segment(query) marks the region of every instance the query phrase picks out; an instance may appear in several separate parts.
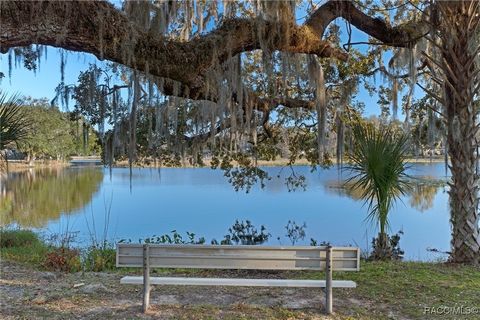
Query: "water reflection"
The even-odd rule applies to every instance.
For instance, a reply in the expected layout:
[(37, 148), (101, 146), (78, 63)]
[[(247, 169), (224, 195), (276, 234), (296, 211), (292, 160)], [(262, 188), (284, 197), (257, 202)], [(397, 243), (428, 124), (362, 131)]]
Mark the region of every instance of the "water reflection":
[[(408, 201), (410, 207), (419, 211), (424, 212), (430, 209), (434, 206), (434, 200), (437, 193), (441, 189), (443, 190), (446, 185), (446, 182), (437, 178), (430, 176), (422, 176), (424, 177), (419, 177), (413, 180), (407, 193)], [(341, 196), (345, 196), (358, 201), (362, 199), (363, 190), (353, 187), (351, 183), (347, 183), (337, 180), (331, 180), (326, 182), (324, 186), (326, 191), (330, 193), (336, 194)]]
[(446, 183), (447, 182), (436, 180), (432, 177), (426, 180), (417, 182), (413, 184), (412, 189), (409, 193), (409, 203), (411, 207), (421, 212), (424, 212), (430, 209), (434, 206), (434, 200), (436, 195), (438, 191), (445, 189)]
[[(39, 170), (31, 170), (12, 173), (6, 177), (0, 178), (0, 225), (7, 225), (15, 223), (23, 227), (44, 227), (49, 221), (58, 219), (63, 214), (68, 214), (83, 208), (92, 200), (93, 196), (100, 188), (104, 174), (102, 169), (95, 168), (69, 169), (52, 168)], [(408, 205), (417, 211), (424, 212), (432, 208), (437, 192), (444, 188), (446, 184), (443, 180), (430, 176), (424, 176), (414, 180), (407, 195)], [(348, 197), (357, 201), (361, 200), (362, 190), (354, 188), (349, 184), (338, 179), (314, 180), (309, 187), (318, 183), (323, 186), (326, 193)], [(205, 183), (210, 180), (217, 184), (224, 182), (224, 178), (220, 175), (213, 177), (211, 170), (197, 170), (196, 173), (200, 173), (202, 180), (197, 177), (193, 178), (184, 174), (175, 175), (176, 181), (168, 181), (170, 185), (183, 184), (194, 185), (199, 182)], [(152, 173), (138, 172), (133, 176), (142, 185), (158, 185), (162, 183), (158, 175)], [(278, 179), (268, 182), (268, 191), (275, 193), (284, 191), (285, 187), (283, 180)], [(121, 183), (131, 179), (127, 172), (119, 172), (111, 183)]]
[(0, 178), (0, 225), (18, 224), (23, 227), (44, 227), (49, 221), (59, 219), (61, 215), (71, 213), (83, 207), (91, 201), (94, 194), (99, 190), (103, 177), (103, 171), (97, 168), (71, 169), (52, 168), (41, 170), (32, 170), (10, 173), (7, 178)]
[[(375, 226), (365, 222), (366, 211), (358, 191), (341, 187), (348, 176), (335, 168), (310, 172), (310, 167), (295, 167), (296, 173), (305, 175), (307, 179), (307, 191), (289, 192), (284, 184), (284, 177), (290, 173), (277, 167), (265, 167), (271, 177), (264, 190), (257, 186), (249, 193), (235, 191), (220, 171), (206, 169), (133, 169), (132, 181), (127, 168), (100, 169), (86, 168), (24, 172), (9, 175), (8, 180), (0, 180), (0, 225), (14, 223), (48, 232), (64, 232), (67, 225), (72, 232), (78, 232), (79, 241), (89, 242), (93, 223), (100, 230), (108, 229), (108, 240), (137, 239), (168, 233), (174, 229), (183, 234), (188, 231), (204, 237), (208, 240), (221, 238), (236, 219), (252, 221), (256, 226), (265, 225), (272, 236), (271, 245), (285, 244), (285, 226), (289, 220), (307, 224), (307, 239), (299, 244), (308, 245), (311, 238), (337, 245), (358, 245), (365, 249), (369, 248), (371, 235), (376, 234)], [(404, 230), (400, 246), (405, 250), (407, 259), (428, 260), (439, 258), (425, 249), (434, 247), (446, 252), (450, 246), (450, 229), (447, 193), (443, 191), (446, 180), (442, 164), (416, 165), (411, 170), (411, 176), (424, 178), (416, 180), (411, 193), (401, 198), (401, 202), (391, 210), (391, 231)]]

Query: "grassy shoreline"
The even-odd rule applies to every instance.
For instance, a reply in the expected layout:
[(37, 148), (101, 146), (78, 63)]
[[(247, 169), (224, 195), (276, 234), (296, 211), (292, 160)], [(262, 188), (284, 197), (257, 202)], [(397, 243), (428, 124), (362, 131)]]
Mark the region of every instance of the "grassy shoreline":
[[(70, 316), (51, 307), (58, 303), (60, 286), (62, 294), (61, 303), (71, 306), (72, 315), (80, 313), (82, 318), (92, 319), (99, 318), (154, 318), (161, 316), (170, 319), (265, 319), (323, 319), (323, 310), (310, 304), (323, 302), (319, 297), (323, 293), (306, 289), (264, 289), (245, 288), (239, 289), (207, 287), (157, 287), (153, 293), (154, 299), (152, 312), (147, 317), (140, 313), (141, 290), (135, 286), (119, 286), (119, 278), (126, 274), (140, 274), (141, 270), (117, 269), (114, 264), (102, 264), (105, 269), (91, 269), (84, 267), (67, 272), (53, 269), (55, 281), (42, 288), (40, 299), (38, 293), (22, 291), (24, 297), (20, 304), (12, 300), (13, 308), (6, 314), (21, 315), (27, 318), (64, 318)], [(425, 310), (444, 310), (456, 307), (473, 308), (480, 307), (480, 267), (427, 262), (381, 262), (361, 261), (361, 272), (334, 272), (334, 279), (354, 280), (358, 287), (354, 289), (336, 289), (334, 293), (336, 314), (330, 319), (434, 319), (437, 315), (429, 313)], [(45, 264), (44, 260), (52, 249), (30, 231), (14, 231), (6, 236), (1, 234), (1, 259), (0, 294), (24, 288), (23, 281), (35, 283), (42, 280), (51, 265)], [(324, 273), (312, 271), (264, 272), (259, 271), (154, 269), (153, 274), (158, 275), (214, 277), (261, 277), (309, 279), (324, 279)], [(73, 286), (80, 283), (86, 285), (98, 283), (107, 288), (100, 293), (86, 294)], [(450, 314), (442, 314), (441, 319), (476, 319), (478, 314)], [(118, 312), (117, 303), (131, 306)], [(223, 301), (232, 295), (236, 297), (233, 302)], [(99, 315), (95, 305), (103, 305)], [(290, 307), (296, 302), (300, 307)], [(166, 303), (159, 304), (163, 299), (167, 299)], [(111, 254), (108, 259), (115, 259)], [(33, 306), (27, 310), (26, 305)], [(286, 302), (278, 303), (279, 299)]]
[(35, 161), (32, 165), (26, 162), (21, 161), (17, 161), (13, 162), (12, 161), (8, 161), (8, 172), (14, 172), (23, 171), (31, 169), (42, 169), (53, 168), (58, 169), (63, 168), (70, 167), (69, 163), (65, 161), (54, 161), (48, 160), (50, 161)]
[[(73, 167), (69, 162), (61, 161), (48, 161), (38, 160), (40, 161), (35, 161), (33, 165), (23, 162), (18, 161), (14, 162), (9, 162), (9, 172), (24, 171), (22, 170), (33, 169), (60, 168)], [(258, 166), (269, 167), (277, 167), (286, 166), (289, 164), (289, 160), (284, 158), (271, 161), (259, 160), (257, 162)], [(444, 157), (423, 158), (410, 158), (406, 161), (413, 164), (415, 164), (444, 163)], [(167, 168), (166, 166), (154, 165), (153, 163), (149, 164), (141, 163), (136, 163), (132, 166), (135, 168)], [(311, 164), (305, 159), (298, 159), (292, 166), (308, 166)], [(117, 168), (128, 168), (129, 166), (128, 161), (124, 160), (125, 161), (119, 161), (112, 167)], [(202, 167), (187, 164), (181, 166), (167, 167), (170, 168), (200, 168)], [(211, 163), (207, 159), (203, 168), (209, 168)], [(332, 159), (333, 165), (336, 165), (336, 160)]]

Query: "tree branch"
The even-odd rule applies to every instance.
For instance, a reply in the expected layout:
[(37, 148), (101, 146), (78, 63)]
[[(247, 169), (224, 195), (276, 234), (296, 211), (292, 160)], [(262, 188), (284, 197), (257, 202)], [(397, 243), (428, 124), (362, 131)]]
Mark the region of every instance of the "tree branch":
[[(177, 81), (190, 88), (194, 99), (197, 91), (203, 84), (203, 73), (217, 63), (221, 63), (241, 52), (260, 49), (261, 36), (269, 40), (270, 49), (299, 53), (315, 54), (321, 57), (336, 57), (344, 60), (347, 56), (343, 50), (331, 46), (329, 42), (317, 37), (308, 26), (298, 26), (293, 24), (286, 26), (281, 22), (268, 21), (260, 19), (243, 19), (237, 18), (227, 20), (216, 29), (206, 35), (184, 42), (173, 40), (163, 36), (153, 36), (133, 24), (124, 14), (106, 1), (75, 1), (0, 1), (0, 49), (3, 54), (10, 48), (38, 44), (60, 47), (69, 50), (90, 53), (102, 60), (107, 59), (156, 76)], [(278, 34), (271, 30), (287, 30), (290, 34)]]
[[(425, 31), (425, 24), (418, 22), (392, 27), (380, 19), (370, 17), (357, 8), (351, 1), (329, 1), (314, 12), (303, 26), (296, 25), (292, 19), (273, 21), (269, 21), (258, 18), (239, 18), (227, 19), (217, 28), (204, 35), (185, 42), (147, 32), (136, 25), (122, 12), (106, 1), (89, 1), (73, 0), (71, 1), (0, 1), (0, 52), (5, 53), (11, 48), (39, 44), (63, 48), (67, 50), (90, 53), (102, 60), (106, 59), (166, 80), (160, 87), (166, 95), (172, 95), (199, 100), (215, 100), (206, 94), (205, 74), (211, 68), (242, 52), (265, 48), (271, 51), (277, 50), (295, 53), (315, 54), (320, 57), (347, 60), (347, 52), (322, 39), (328, 25), (337, 18), (342, 17), (361, 30), (390, 46), (407, 47), (413, 45)], [(269, 109), (280, 104), (290, 107), (301, 107), (312, 109), (314, 103), (289, 99), (273, 98), (258, 100), (258, 106), (269, 104)]]
[(319, 37), (323, 36), (329, 24), (339, 17), (343, 18), (360, 30), (382, 42), (385, 45), (397, 47), (411, 47), (427, 32), (428, 24), (422, 21), (418, 22), (410, 22), (397, 26), (392, 27), (386, 23), (383, 19), (370, 17), (357, 8), (351, 0), (340, 0), (338, 1), (329, 1), (317, 9), (306, 22), (306, 25), (310, 26)]

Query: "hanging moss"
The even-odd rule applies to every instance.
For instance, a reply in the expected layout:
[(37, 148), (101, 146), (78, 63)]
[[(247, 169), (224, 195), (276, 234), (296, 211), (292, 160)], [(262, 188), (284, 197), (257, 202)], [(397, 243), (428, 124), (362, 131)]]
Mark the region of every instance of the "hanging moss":
[(65, 59), (64, 50), (60, 49), (60, 67), (61, 83), (64, 83), (65, 75), (65, 66), (66, 62)]
[(308, 72), (310, 84), (314, 87), (315, 97), (315, 106), (317, 117), (317, 138), (318, 160), (319, 164), (323, 164), (325, 160), (325, 149), (326, 119), (327, 108), (326, 97), (326, 92), (324, 74), (322, 65), (319, 63), (316, 56), (309, 56), (308, 63)]
[(12, 71), (12, 50), (9, 50), (8, 55), (8, 71), (9, 79), (11, 79)]

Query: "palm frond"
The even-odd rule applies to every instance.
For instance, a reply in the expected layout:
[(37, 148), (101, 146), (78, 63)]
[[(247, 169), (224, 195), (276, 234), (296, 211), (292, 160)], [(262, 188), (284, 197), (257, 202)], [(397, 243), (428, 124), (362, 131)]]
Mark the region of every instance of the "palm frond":
[(22, 107), (22, 99), (16, 94), (9, 97), (0, 91), (0, 150), (4, 149), (9, 145), (13, 143), (17, 143), (27, 137), (32, 123)]
[(351, 174), (347, 181), (353, 188), (358, 189), (361, 193), (361, 197), (365, 202), (368, 207), (368, 212), (367, 219), (379, 225), (382, 234), (389, 225), (388, 214), (396, 201), (407, 192), (409, 187), (408, 178), (406, 171), (409, 167), (407, 163), (406, 152), (408, 145), (408, 137), (403, 134), (397, 133), (390, 128), (386, 127), (375, 128), (372, 124), (358, 124), (353, 127), (353, 133), (355, 141), (353, 151), (348, 155), (349, 163), (345, 168)]

